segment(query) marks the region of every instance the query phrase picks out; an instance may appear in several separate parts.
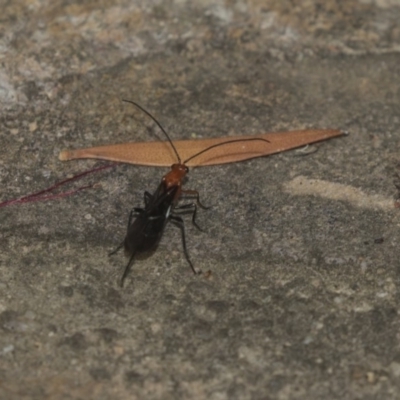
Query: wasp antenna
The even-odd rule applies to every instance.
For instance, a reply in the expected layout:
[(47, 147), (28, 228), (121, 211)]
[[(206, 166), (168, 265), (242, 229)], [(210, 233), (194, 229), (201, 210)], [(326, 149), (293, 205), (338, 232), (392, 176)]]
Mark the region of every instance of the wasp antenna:
[(222, 143), (218, 143), (208, 147), (209, 148), (204, 149), (192, 156), (185, 160), (184, 163), (185, 164), (191, 160), (204, 153), (214, 148), (228, 144), (232, 143), (250, 141), (261, 141), (265, 142), (270, 143), (270, 141), (266, 139), (260, 138), (250, 138), (246, 139), (239, 139), (227, 141)]
[(135, 106), (151, 118), (157, 125), (165, 135), (173, 150), (177, 158), (179, 163), (181, 164), (181, 159), (178, 153), (176, 148), (173, 143), (166, 131), (153, 115), (137, 103), (131, 100), (123, 99), (122, 100), (122, 101), (133, 104)]

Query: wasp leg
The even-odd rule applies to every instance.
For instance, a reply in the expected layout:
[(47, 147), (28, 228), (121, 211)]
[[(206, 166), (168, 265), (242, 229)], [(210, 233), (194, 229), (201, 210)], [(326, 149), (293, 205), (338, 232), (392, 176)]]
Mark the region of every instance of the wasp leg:
[(179, 227), (181, 231), (182, 243), (185, 256), (185, 257), (191, 268), (194, 274), (198, 274), (201, 272), (196, 272), (192, 263), (189, 257), (188, 250), (187, 252), (185, 233), (184, 222), (182, 218), (178, 216), (175, 216), (171, 215), (170, 217), (171, 221), (175, 226)]
[(120, 243), (117, 247), (117, 248), (112, 251), (107, 255), (110, 256), (111, 256), (117, 253), (124, 245), (124, 241)]
[(145, 191), (144, 194), (144, 201), (146, 207), (153, 198), (153, 196), (147, 191)]
[(120, 281), (120, 287), (122, 288), (124, 285), (125, 278), (126, 278), (130, 270), (134, 260), (134, 255), (135, 257), (136, 252), (133, 252), (133, 253), (130, 258), (128, 263), (125, 268), (125, 269)]
[(188, 195), (188, 197), (195, 197), (197, 205), (204, 209), (210, 209), (211, 207), (204, 206), (200, 201), (200, 199), (199, 192), (195, 190), (182, 190), (182, 193)]
[(187, 212), (186, 210), (190, 210), (188, 211), (191, 212), (192, 216), (192, 223), (199, 231), (204, 232), (204, 231), (196, 222), (197, 209), (197, 205), (194, 203), (189, 203), (191, 204), (187, 204), (175, 207), (173, 214), (174, 215), (183, 213), (181, 214), (183, 214)]

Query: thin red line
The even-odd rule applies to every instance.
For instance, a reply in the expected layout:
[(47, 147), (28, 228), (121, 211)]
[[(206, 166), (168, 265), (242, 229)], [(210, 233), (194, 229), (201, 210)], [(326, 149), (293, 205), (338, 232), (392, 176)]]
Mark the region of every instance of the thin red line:
[(41, 196), (45, 193), (48, 193), (53, 191), (59, 187), (81, 178), (87, 175), (106, 169), (114, 167), (116, 163), (112, 164), (109, 164), (94, 168), (76, 175), (70, 178), (61, 181), (48, 188), (39, 191), (16, 199), (7, 200), (0, 203), (0, 208), (14, 204), (50, 200), (69, 196), (78, 192), (85, 189), (90, 188), (94, 186), (94, 184), (87, 185), (80, 188), (57, 194)]

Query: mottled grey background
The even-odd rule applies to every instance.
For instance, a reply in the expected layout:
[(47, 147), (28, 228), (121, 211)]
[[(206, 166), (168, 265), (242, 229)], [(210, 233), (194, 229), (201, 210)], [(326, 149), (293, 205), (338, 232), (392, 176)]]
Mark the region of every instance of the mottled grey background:
[(149, 120), (119, 99), (128, 98), (139, 102), (157, 117), (174, 138), (208, 137), (307, 128), (340, 128), (350, 131), (350, 136), (315, 145), (309, 155), (294, 151), (238, 164), (192, 170), (186, 188), (197, 188), (211, 210), (199, 212), (198, 223), (206, 230), (202, 234), (187, 223), (188, 248), (195, 266), (212, 274), (194, 277), (182, 253), (179, 231), (169, 225), (157, 252), (150, 258), (136, 262), (123, 290), (116, 285), (126, 262), (121, 253), (110, 259), (107, 255), (123, 238), (130, 208), (143, 205), (143, 190), (154, 191), (165, 170), (124, 165), (81, 181), (72, 187), (98, 181), (102, 186), (65, 199), (0, 208), (0, 399), (367, 399), (400, 398), (399, 211), (394, 205), (397, 194), (393, 181), (400, 158), (399, 146), (400, 53), (400, 0), (216, 1), (91, 1), (2, 1), (0, 21), (0, 175), (1, 201), (36, 191), (99, 163), (91, 161), (59, 162), (59, 150), (135, 140), (152, 140), (159, 134)]

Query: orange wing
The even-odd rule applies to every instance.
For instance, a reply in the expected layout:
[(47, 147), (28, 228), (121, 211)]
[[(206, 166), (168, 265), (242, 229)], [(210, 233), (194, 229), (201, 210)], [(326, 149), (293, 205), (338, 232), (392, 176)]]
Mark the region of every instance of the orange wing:
[[(315, 130), (305, 130), (274, 133), (267, 133), (256, 135), (223, 137), (207, 139), (174, 141), (177, 150), (182, 160), (188, 159), (193, 155), (213, 145), (231, 140), (257, 138), (267, 139), (270, 143), (259, 141), (251, 141), (230, 143), (210, 150), (188, 162), (187, 166), (203, 166), (230, 163), (268, 155), (280, 152), (324, 140), (344, 135), (345, 133), (336, 129), (317, 129)], [(171, 146), (165, 141), (160, 142), (133, 142), (82, 149), (72, 150), (66, 150), (60, 153), (59, 159), (64, 161), (74, 159), (87, 158), (102, 159), (139, 165), (154, 166), (170, 166), (177, 161)]]

